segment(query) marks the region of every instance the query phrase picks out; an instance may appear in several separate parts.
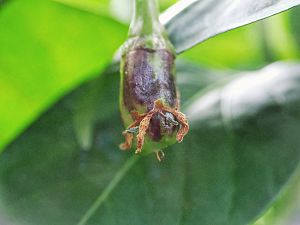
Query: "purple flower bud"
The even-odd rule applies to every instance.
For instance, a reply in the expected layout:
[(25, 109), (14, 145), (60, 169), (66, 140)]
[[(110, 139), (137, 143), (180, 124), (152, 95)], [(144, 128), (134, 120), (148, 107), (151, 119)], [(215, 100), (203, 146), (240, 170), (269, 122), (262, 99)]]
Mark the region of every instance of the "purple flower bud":
[(144, 38), (135, 38), (128, 41), (125, 45), (122, 56), (121, 71), (121, 81), (120, 104), (122, 117), (127, 128), (123, 133), (125, 137), (125, 143), (120, 145), (121, 149), (130, 149), (132, 144), (134, 133), (137, 132), (137, 148), (136, 153), (140, 153), (143, 145), (145, 135), (151, 142), (161, 143), (161, 145), (155, 145), (162, 148), (174, 141), (177, 133), (177, 140), (181, 141), (183, 137), (188, 131), (188, 126), (187, 121), (184, 115), (177, 111), (179, 104), (175, 82), (175, 66), (174, 64), (175, 56), (168, 42), (163, 39), (155, 38), (151, 37), (151, 41)]

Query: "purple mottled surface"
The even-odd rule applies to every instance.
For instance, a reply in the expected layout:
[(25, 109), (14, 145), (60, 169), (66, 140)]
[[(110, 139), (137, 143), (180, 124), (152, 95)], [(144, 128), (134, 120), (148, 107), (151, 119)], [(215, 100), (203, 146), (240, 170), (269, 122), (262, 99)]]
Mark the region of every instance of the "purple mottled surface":
[[(166, 105), (167, 106), (172, 108), (177, 107), (178, 102), (177, 98), (175, 82), (174, 55), (169, 51), (164, 49), (160, 50), (147, 49), (143, 48), (137, 48), (129, 51), (124, 57), (124, 65), (121, 72), (123, 73), (123, 99), (124, 105), (128, 112), (137, 111), (140, 113), (146, 113), (137, 110), (143, 108), (148, 112), (153, 109), (154, 101), (161, 98)], [(174, 127), (167, 128), (161, 124), (165, 118), (159, 115), (155, 115), (150, 122), (149, 134), (152, 139), (157, 141), (160, 140), (162, 135), (170, 135), (174, 132)]]

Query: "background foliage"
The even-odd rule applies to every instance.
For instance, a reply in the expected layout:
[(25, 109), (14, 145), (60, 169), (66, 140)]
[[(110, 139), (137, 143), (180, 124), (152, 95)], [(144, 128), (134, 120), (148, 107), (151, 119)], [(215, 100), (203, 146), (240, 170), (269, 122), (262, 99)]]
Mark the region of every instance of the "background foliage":
[[(1, 157), (1, 179), (2, 207), (5, 202), (5, 209), (1, 210), (3, 221), (15, 214), (9, 221), (20, 220), (30, 224), (46, 224), (53, 218), (52, 223), (58, 224), (62, 221), (76, 223), (95, 199), (105, 183), (112, 179), (114, 172), (130, 155), (121, 155), (111, 148), (119, 142), (118, 133), (122, 129), (118, 117), (117, 105), (110, 106), (118, 100), (110, 98), (113, 90), (117, 98), (117, 76), (102, 82), (103, 70), (110, 61), (114, 52), (126, 38), (128, 15), (116, 7), (116, 1), (80, 1), (64, 0), (59, 3), (43, 1), (9, 1), (1, 4), (0, 15), (0, 132), (0, 149), (2, 149), (60, 98), (83, 82), (97, 78), (99, 84), (86, 85), (60, 102), (12, 145)], [(182, 65), (182, 74), (204, 73), (203, 80), (195, 80), (203, 86), (195, 86), (193, 91), (184, 93), (186, 89), (193, 90), (193, 78), (189, 83), (179, 75), (179, 83), (190, 86), (182, 89), (183, 100), (217, 80), (227, 79), (228, 74), (235, 74), (234, 70), (255, 70), (278, 60), (295, 60), (299, 59), (300, 33), (298, 24), (300, 12), (298, 7), (289, 11), (260, 22), (218, 36), (180, 55), (178, 59), (194, 63)], [(134, 170), (118, 187), (113, 198), (103, 206), (107, 216), (104, 221), (119, 224), (108, 215), (116, 207), (118, 201), (129, 201), (123, 192), (133, 180), (139, 184), (135, 190), (129, 190), (136, 195), (130, 197), (136, 199), (142, 198), (151, 180), (161, 189), (150, 188), (155, 199), (161, 203), (165, 195), (177, 201), (181, 201), (176, 194), (184, 181), (176, 178), (184, 171), (186, 160), (201, 159), (202, 168), (188, 168), (210, 171), (230, 171), (230, 168), (215, 168), (213, 162), (221, 159), (215, 158), (204, 158), (213, 155), (204, 151), (190, 153), (192, 159), (188, 159), (180, 147), (176, 146), (168, 154), (169, 160), (162, 167), (158, 168), (153, 158), (149, 157), (136, 165)], [(300, 219), (290, 214), (299, 212), (299, 206), (294, 196), (299, 194), (296, 174), (293, 183), (280, 199), (255, 225), (290, 224)], [(213, 134), (202, 134), (200, 129), (200, 136), (208, 135), (202, 145), (224, 138), (221, 130), (210, 130)], [(91, 143), (93, 138), (92, 127), (96, 119), (102, 138), (96, 143)], [(226, 202), (226, 195), (219, 201), (205, 209), (209, 212), (222, 207), (222, 202)], [(58, 209), (76, 205), (74, 211), (66, 212), (65, 218), (60, 218)], [(102, 118), (94, 118), (94, 111), (88, 106), (96, 104), (100, 107)], [(165, 217), (157, 212), (156, 219), (160, 221), (178, 221), (173, 217)], [(139, 218), (127, 218), (131, 221), (152, 220), (142, 213)], [(161, 8), (165, 9), (174, 2), (170, 1), (161, 1)], [(34, 213), (35, 207), (42, 208), (45, 206), (39, 217)], [(106, 120), (114, 112), (114, 127)], [(20, 154), (19, 145), (32, 150)], [(292, 156), (285, 161), (287, 165), (293, 167)], [(209, 183), (211, 178), (204, 176), (199, 181)], [(216, 173), (220, 184), (225, 175)], [(160, 206), (171, 208), (173, 212), (181, 211), (174, 206)], [(81, 149), (92, 148), (92, 156)], [(193, 191), (204, 192), (206, 187), (199, 187)], [(261, 176), (261, 186), (267, 182), (266, 177)], [(97, 152), (95, 146), (99, 146), (107, 151)], [(224, 212), (220, 212), (219, 219), (229, 215)], [(90, 224), (96, 223), (99, 219), (96, 215)], [(152, 171), (145, 179), (143, 175), (148, 171)], [(215, 198), (220, 198), (217, 188), (215, 194)], [(152, 207), (149, 200), (146, 210)], [(174, 173), (174, 177), (168, 175), (170, 170)], [(74, 104), (77, 112), (72, 115)], [(167, 187), (171, 182), (176, 187)], [(163, 192), (163, 188), (174, 191)], [(190, 220), (182, 216), (181, 221)], [(105, 133), (118, 137), (114, 139)], [(47, 138), (47, 133), (55, 136)], [(61, 188), (66, 190), (59, 195)], [(230, 167), (225, 161), (222, 165)], [(86, 97), (85, 92), (92, 93)], [(29, 202), (33, 207), (27, 208)], [(290, 122), (291, 126), (298, 123)], [(192, 148), (187, 144), (186, 149)], [(14, 194), (9, 193), (13, 188)], [(46, 146), (40, 149), (36, 147)]]

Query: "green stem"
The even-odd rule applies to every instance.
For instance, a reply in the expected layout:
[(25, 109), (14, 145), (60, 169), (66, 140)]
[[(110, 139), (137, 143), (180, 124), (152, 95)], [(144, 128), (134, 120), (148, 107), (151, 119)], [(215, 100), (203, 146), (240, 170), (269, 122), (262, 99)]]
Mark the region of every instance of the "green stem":
[(135, 0), (135, 4), (134, 13), (130, 27), (129, 32), (129, 36), (133, 37), (134, 36), (145, 36), (155, 34), (161, 34), (165, 31), (159, 21), (159, 15), (158, 8), (156, 2), (156, 0)]
[(122, 179), (128, 171), (135, 163), (139, 157), (135, 156), (133, 156), (129, 159), (128, 159), (118, 172), (116, 174), (109, 184), (104, 190), (98, 197), (95, 201), (83, 216), (80, 220), (77, 225), (85, 225), (88, 221), (95, 213), (97, 210), (105, 201), (110, 194)]

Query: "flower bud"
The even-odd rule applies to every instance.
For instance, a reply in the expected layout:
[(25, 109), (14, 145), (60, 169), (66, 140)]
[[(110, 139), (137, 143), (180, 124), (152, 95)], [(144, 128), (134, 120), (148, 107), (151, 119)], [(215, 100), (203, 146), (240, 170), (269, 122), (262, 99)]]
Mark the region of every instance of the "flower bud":
[(184, 115), (178, 111), (179, 103), (177, 91), (175, 83), (175, 65), (174, 63), (175, 57), (169, 43), (163, 39), (150, 37), (153, 39), (138, 38), (132, 39), (125, 44), (122, 56), (121, 71), (121, 80), (120, 105), (122, 118), (127, 128), (123, 133), (126, 139), (124, 143), (120, 145), (121, 149), (127, 149), (131, 148), (133, 139), (135, 132), (137, 135), (137, 148), (136, 153), (140, 153), (143, 147), (145, 136), (147, 141), (157, 148), (163, 148), (175, 141), (175, 136), (180, 143), (183, 137), (188, 132), (188, 126), (187, 121)]
[[(154, 0), (135, 0), (135, 11), (130, 28), (129, 35), (129, 40), (123, 45), (120, 71), (121, 75), (120, 96), (120, 106), (122, 118), (127, 129), (123, 132), (126, 141), (119, 146), (122, 150), (131, 149), (136, 134), (136, 153), (141, 153), (144, 144), (148, 145), (150, 150), (157, 151), (176, 141), (181, 142), (184, 135), (188, 132), (189, 126), (184, 114), (178, 111), (179, 105), (178, 94), (175, 83), (175, 55), (171, 44), (168, 39), (163, 27), (159, 22), (157, 8)], [(159, 161), (164, 154), (157, 154)]]

